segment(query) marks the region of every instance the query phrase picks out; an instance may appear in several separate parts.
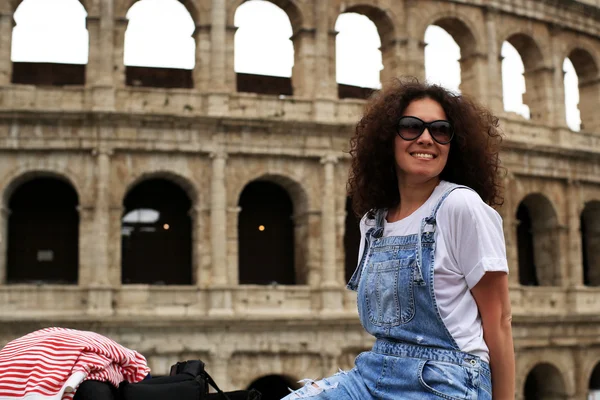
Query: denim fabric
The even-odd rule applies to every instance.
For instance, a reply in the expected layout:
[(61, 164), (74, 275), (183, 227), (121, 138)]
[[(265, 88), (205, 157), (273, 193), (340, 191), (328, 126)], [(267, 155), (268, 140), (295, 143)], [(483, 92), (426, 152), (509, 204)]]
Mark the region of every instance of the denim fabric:
[(358, 292), (358, 307), (360, 320), (364, 328), (377, 339), (372, 350), (359, 355), (355, 362), (355, 368), (348, 372), (342, 372), (320, 381), (308, 381), (304, 387), (288, 395), (285, 400), (302, 398), (339, 400), (400, 399), (491, 400), (491, 377), (489, 365), (476, 356), (462, 352), (445, 326), (439, 313), (434, 292), (434, 267), (436, 216), (440, 206), (453, 190), (467, 187), (454, 185), (441, 196), (429, 217), (422, 219), (418, 235), (382, 237), (385, 214), (385, 209), (375, 212), (376, 226), (367, 232), (363, 256), (347, 287)]

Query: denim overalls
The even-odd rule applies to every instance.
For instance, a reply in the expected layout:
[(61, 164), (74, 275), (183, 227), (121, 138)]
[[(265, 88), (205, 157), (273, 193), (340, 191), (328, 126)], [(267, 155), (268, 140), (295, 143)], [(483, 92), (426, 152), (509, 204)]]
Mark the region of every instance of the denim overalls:
[(372, 350), (360, 354), (357, 358), (353, 369), (316, 382), (310, 381), (302, 388), (288, 395), (285, 399), (308, 398), (322, 400), (414, 399), (491, 400), (491, 377), (489, 365), (478, 357), (461, 351), (444, 324), (438, 310), (434, 293), (434, 267), (436, 215), (443, 201), (453, 190), (467, 187), (454, 185), (440, 197), (433, 209), (431, 215), (421, 221), (419, 234), (404, 236), (382, 237), (386, 210), (378, 210), (375, 215), (376, 225), (366, 233), (365, 249), (361, 260), (347, 287), (358, 292), (358, 307), (360, 320), (364, 328), (377, 339)]

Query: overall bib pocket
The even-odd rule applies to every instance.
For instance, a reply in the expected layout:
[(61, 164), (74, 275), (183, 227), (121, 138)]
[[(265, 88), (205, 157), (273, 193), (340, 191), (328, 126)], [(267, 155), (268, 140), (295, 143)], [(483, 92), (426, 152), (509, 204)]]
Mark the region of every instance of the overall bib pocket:
[(414, 317), (415, 311), (413, 289), (413, 283), (416, 260), (413, 256), (408, 258), (397, 258), (380, 262), (374, 262), (367, 267), (365, 302), (368, 318), (373, 325), (380, 326), (392, 326), (407, 323)]

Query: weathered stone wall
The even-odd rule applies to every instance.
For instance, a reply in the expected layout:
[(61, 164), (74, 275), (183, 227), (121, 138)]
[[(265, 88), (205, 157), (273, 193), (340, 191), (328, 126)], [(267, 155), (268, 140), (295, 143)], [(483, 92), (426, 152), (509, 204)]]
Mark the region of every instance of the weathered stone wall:
[[(0, 345), (38, 327), (57, 325), (98, 331), (146, 354), (155, 373), (164, 374), (172, 362), (188, 358), (206, 358), (213, 376), (224, 388), (244, 387), (263, 375), (277, 374), (295, 379), (323, 376), (351, 366), (353, 357), (373, 342), (362, 330), (356, 317), (355, 295), (345, 290), (343, 244), (349, 138), (363, 106), (362, 100), (339, 99), (335, 79), (334, 25), (339, 12), (362, 12), (375, 22), (381, 37), (385, 79), (406, 74), (424, 76), (424, 32), (429, 24), (438, 24), (450, 32), (461, 47), (462, 90), (489, 105), (499, 117), (506, 135), (502, 159), (508, 171), (504, 204), (501, 208), (508, 251), (518, 377), (517, 398), (521, 398), (526, 377), (536, 365), (548, 364), (557, 371), (561, 398), (585, 399), (592, 370), (600, 363), (600, 287), (584, 286), (579, 216), (590, 201), (600, 201), (600, 98), (600, 10), (596, 1), (574, 2), (507, 0), (482, 1), (378, 0), (365, 7), (361, 1), (273, 1), (287, 12), (294, 30), (295, 62), (292, 79), (293, 97), (238, 93), (233, 65), (233, 15), (241, 0), (183, 0), (196, 24), (197, 65), (193, 73), (195, 89), (163, 89), (126, 86), (123, 52), (126, 13), (135, 0), (82, 1), (88, 13), (90, 55), (85, 86), (55, 87), (11, 84), (10, 40), (13, 26), (12, 15), (20, 0), (0, 2), (0, 247)], [(79, 195), (80, 231), (79, 285), (6, 285), (7, 200), (18, 185), (34, 176), (59, 176), (71, 183)], [(180, 185), (192, 200), (194, 285), (184, 287), (124, 285), (120, 281), (120, 235), (124, 196), (132, 186), (149, 177), (164, 177)], [(304, 228), (296, 248), (306, 280), (299, 286), (271, 286), (237, 285), (237, 225), (239, 196), (245, 185), (258, 177), (273, 180), (288, 190)], [(523, 199), (545, 212), (549, 225), (540, 231), (544, 238), (538, 250), (543, 260), (539, 287), (520, 286), (517, 259), (516, 210)], [(500, 47), (508, 39), (523, 55), (527, 84), (525, 100), (532, 109), (531, 121), (502, 110)], [(575, 133), (566, 127), (562, 64), (570, 56), (580, 76), (583, 131)]]

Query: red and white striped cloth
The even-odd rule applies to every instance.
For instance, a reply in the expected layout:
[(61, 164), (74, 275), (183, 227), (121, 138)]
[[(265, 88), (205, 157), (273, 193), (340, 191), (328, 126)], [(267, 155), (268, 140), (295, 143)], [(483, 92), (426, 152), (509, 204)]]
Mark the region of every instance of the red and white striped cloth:
[(45, 328), (12, 341), (0, 350), (0, 400), (54, 400), (71, 399), (80, 383), (85, 380), (93, 380), (108, 381), (117, 387), (121, 381), (136, 382), (143, 380), (150, 371), (144, 357), (135, 351), (125, 348), (112, 340), (96, 333), (62, 328)]

